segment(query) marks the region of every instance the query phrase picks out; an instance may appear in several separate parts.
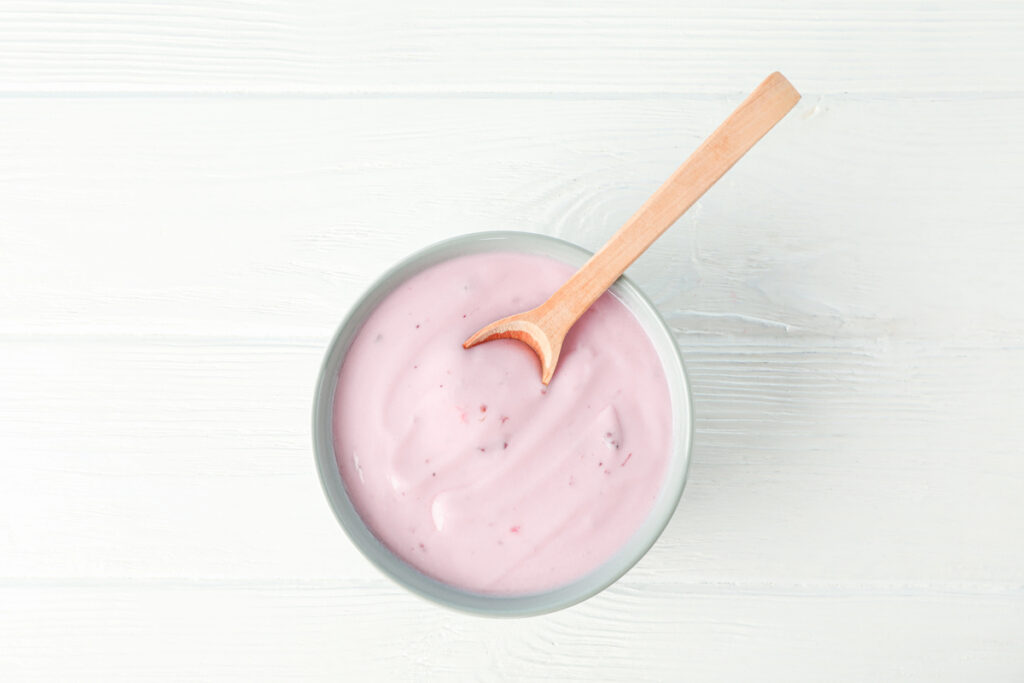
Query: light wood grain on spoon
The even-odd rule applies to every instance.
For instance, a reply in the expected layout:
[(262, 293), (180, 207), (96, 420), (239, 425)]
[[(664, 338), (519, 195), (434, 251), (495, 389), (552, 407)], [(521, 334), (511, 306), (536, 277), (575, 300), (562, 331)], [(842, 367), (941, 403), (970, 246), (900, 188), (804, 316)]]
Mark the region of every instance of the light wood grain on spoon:
[(791, 110), (801, 96), (782, 74), (775, 72), (763, 81), (608, 241), (600, 250), (545, 302), (536, 308), (487, 324), (462, 344), (467, 349), (480, 343), (503, 338), (515, 339), (529, 345), (540, 359), (542, 383), (549, 384), (554, 373), (565, 336), (577, 320), (626, 269), (779, 121)]

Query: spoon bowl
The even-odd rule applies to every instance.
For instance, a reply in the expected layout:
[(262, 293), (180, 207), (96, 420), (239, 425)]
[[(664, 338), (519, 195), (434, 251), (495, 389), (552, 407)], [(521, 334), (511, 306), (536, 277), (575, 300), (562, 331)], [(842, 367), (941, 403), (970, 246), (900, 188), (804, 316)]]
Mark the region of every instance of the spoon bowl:
[(546, 319), (551, 307), (546, 304), (528, 311), (503, 318), (484, 326), (463, 343), (463, 347), (467, 349), (478, 344), (498, 339), (512, 339), (522, 342), (531, 348), (540, 360), (542, 384), (550, 384), (559, 357), (563, 341), (568, 328), (558, 333), (552, 333)]

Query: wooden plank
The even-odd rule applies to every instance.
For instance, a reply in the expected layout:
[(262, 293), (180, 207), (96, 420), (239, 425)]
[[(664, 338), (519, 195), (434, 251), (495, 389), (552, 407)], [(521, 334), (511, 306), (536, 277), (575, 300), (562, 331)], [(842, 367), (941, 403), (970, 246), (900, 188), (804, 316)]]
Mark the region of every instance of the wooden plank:
[[(597, 248), (740, 99), (726, 98), (649, 101), (463, 100), (457, 108), (446, 99), (413, 100), (7, 100), (0, 135), (0, 313), (0, 335), (132, 334), (323, 338), (368, 283), (399, 258), (435, 240), (477, 230), (516, 229), (553, 234)], [(829, 97), (807, 99), (629, 270), (682, 334), (703, 333), (781, 338), (933, 339), (1016, 345), (1024, 332), (1024, 317), (1012, 302), (1024, 299), (1024, 280), (1017, 276), (1024, 232), (1016, 229), (1024, 204), (1013, 169), (1024, 153), (1023, 100), (903, 102)]]
[(751, 0), (618, 3), (608, 0), (580, 4), (562, 0), (540, 3), (442, 1), (389, 3), (387, 10), (350, 2), (266, 0), (259, 2), (180, 2), (141, 5), (123, 0), (9, 0), (0, 7), (0, 43), (6, 47), (0, 66), (0, 91), (30, 93), (274, 93), (323, 94), (443, 92), (450, 93), (612, 93), (616, 94), (741, 93), (776, 68), (785, 72), (804, 94), (885, 93), (896, 96), (929, 93), (1020, 93), (1017, 66), (1024, 61), (1024, 7), (1013, 2), (891, 2), (823, 3), (806, 0), (784, 3)]
[[(1024, 564), (1024, 515), (1019, 514), (1022, 476), (1016, 411), (1024, 398), (1024, 349), (946, 347), (912, 342), (846, 346), (805, 341), (771, 344), (715, 335), (683, 341), (696, 401), (696, 437), (691, 478), (678, 513), (658, 545), (624, 581), (633, 587), (677, 581), (724, 582), (894, 582), (922, 588), (975, 582), (1019, 588)], [(309, 424), (313, 384), (326, 339), (281, 345), (256, 342), (179, 339), (72, 338), (0, 343), (0, 415), (0, 578), (34, 577), (363, 580), (378, 576), (339, 530), (318, 487), (311, 453)]]
[(75, 680), (202, 679), (233, 680), (507, 680), (743, 680), (755, 666), (761, 681), (831, 680), (1017, 681), (1024, 672), (1024, 597), (1021, 593), (921, 595), (880, 592), (870, 595), (830, 595), (811, 590), (724, 593), (678, 584), (651, 590), (613, 589), (571, 610), (535, 619), (487, 620), (438, 609), (387, 584), (223, 584), (167, 583), (62, 585), (46, 583), (1, 586), (0, 665), (16, 680), (63, 678), (73, 671)]

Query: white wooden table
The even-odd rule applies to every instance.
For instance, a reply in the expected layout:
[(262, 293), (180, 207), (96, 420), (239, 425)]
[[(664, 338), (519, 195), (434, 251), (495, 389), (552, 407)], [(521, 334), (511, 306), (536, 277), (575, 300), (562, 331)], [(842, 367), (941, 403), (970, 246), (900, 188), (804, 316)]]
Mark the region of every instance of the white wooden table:
[[(175, 2), (4, 0), (0, 6), (0, 680), (345, 680), (458, 679), (830, 681), (1024, 681), (1024, 276), (1024, 39), (1024, 7), (1018, 2), (586, 2), (293, 2), (282, 0)], [(697, 422), (690, 482), (674, 520), (654, 550), (617, 585), (580, 606), (545, 617), (500, 622), (448, 612), (392, 586), (353, 549), (330, 514), (314, 473), (309, 426), (313, 384), (323, 350), (339, 319), (368, 282), (396, 260), (440, 238), (486, 229), (536, 230), (597, 247), (763, 76), (781, 69), (806, 95), (799, 107), (630, 270), (675, 328), (693, 381)]]

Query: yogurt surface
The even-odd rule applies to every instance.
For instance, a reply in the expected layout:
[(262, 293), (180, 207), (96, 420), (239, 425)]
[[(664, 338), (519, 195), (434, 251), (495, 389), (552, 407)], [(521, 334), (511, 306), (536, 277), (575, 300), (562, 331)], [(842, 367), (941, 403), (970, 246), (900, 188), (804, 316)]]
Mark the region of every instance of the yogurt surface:
[(510, 251), (460, 256), (429, 268), (403, 282), (374, 310), (355, 337), (340, 370), (334, 404), (334, 447), (341, 475), (352, 502), (371, 531), (395, 554), (427, 575), (459, 588), (481, 593), (520, 594), (540, 592), (576, 580), (609, 559), (644, 522), (662, 486), (671, 454), (672, 409), (663, 368), (653, 345), (632, 313), (608, 292), (579, 320), (566, 339), (554, 378), (547, 388), (540, 381), (539, 364), (531, 349), (516, 341), (496, 340), (464, 351), (462, 342), (485, 323), (539, 305), (572, 274), (573, 268), (546, 257)]

